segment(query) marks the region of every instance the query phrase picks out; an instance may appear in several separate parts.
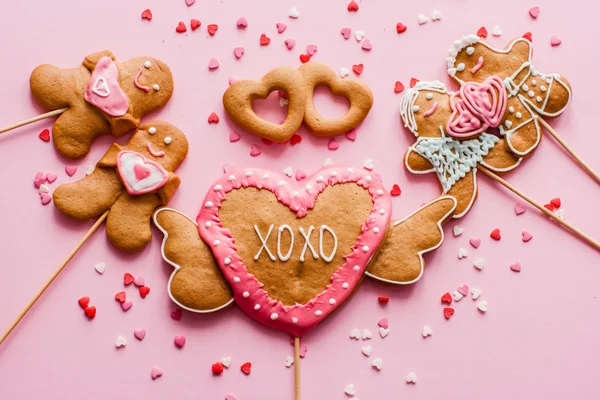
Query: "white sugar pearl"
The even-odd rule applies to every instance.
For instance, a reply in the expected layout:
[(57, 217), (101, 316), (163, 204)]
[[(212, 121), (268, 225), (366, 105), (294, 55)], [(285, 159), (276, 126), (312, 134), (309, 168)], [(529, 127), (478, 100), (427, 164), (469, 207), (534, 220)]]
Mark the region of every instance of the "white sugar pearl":
[(242, 280), (240, 278), (236, 276), (236, 277), (233, 278), (233, 282), (238, 283)]
[(375, 192), (379, 195), (383, 195), (384, 193), (384, 191), (380, 189)]
[(349, 288), (349, 284), (346, 282), (345, 282), (342, 284), (342, 288), (347, 289)]
[(253, 172), (251, 171), (247, 171), (245, 174), (246, 177), (249, 177), (253, 176)]
[(210, 228), (212, 226), (212, 222), (208, 221), (205, 223), (205, 227), (208, 228)]
[(153, 88), (155, 91), (159, 91), (160, 90), (160, 86), (157, 84), (156, 83), (153, 87)]
[(276, 313), (272, 313), (270, 316), (271, 319), (274, 320), (278, 319), (278, 314)]
[(224, 260), (224, 265), (229, 265), (231, 263), (231, 259), (228, 257), (227, 256)]
[(244, 291), (242, 295), (244, 298), (248, 298), (249, 296), (250, 295), (248, 291)]
[(305, 190), (308, 191), (310, 191), (312, 189), (312, 185), (308, 184), (305, 186)]
[(426, 95), (426, 99), (429, 100), (433, 99), (433, 94), (431, 93), (427, 93)]
[(508, 109), (508, 110), (510, 113), (514, 113), (515, 110), (514, 107), (510, 106)]
[(359, 271), (360, 267), (359, 265), (355, 265), (353, 268), (354, 271)]
[(316, 316), (320, 316), (322, 315), (322, 311), (321, 310), (317, 310), (315, 313)]
[(231, 175), (227, 178), (231, 181), (234, 181), (236, 179), (235, 175)]
[(164, 143), (168, 145), (169, 144), (172, 142), (172, 138), (168, 136), (164, 138)]
[(376, 234), (380, 232), (380, 231), (379, 227), (374, 227), (373, 230), (374, 233)]
[(148, 133), (152, 135), (156, 133), (156, 129), (155, 127), (151, 127), (148, 129)]
[(415, 113), (419, 111), (420, 107), (416, 105), (415, 104), (412, 108), (412, 111)]
[(291, 319), (293, 323), (297, 323), (298, 322), (298, 318), (294, 317), (291, 318)]
[(222, 186), (220, 185), (215, 185), (214, 187), (214, 191), (218, 191), (222, 190)]
[(529, 90), (529, 87), (525, 84), (522, 85), (522, 90), (525, 91), (525, 92)]
[(207, 201), (205, 204), (206, 209), (207, 208), (210, 208), (214, 206), (214, 203), (210, 201)]
[(214, 246), (219, 246), (221, 242), (219, 241), (221, 240), (214, 240), (213, 243)]
[(320, 183), (324, 182), (324, 178), (323, 176), (319, 176), (316, 181), (319, 183)]
[(468, 48), (467, 46), (466, 53), (468, 55), (472, 55), (474, 52), (474, 47), (470, 46)]
[(456, 67), (457, 71), (460, 72), (464, 70), (465, 68), (465, 64), (463, 63), (459, 63)]
[(348, 174), (350, 174), (354, 173), (354, 170), (352, 168), (348, 168), (347, 170)]
[(283, 186), (287, 183), (283, 180), (282, 180), (278, 182), (279, 186)]
[(145, 61), (144, 63), (144, 67), (148, 69), (151, 67), (151, 62), (149, 61)]
[(365, 178), (365, 182), (366, 181), (370, 183), (372, 181), (372, 177), (370, 176), (366, 176)]
[(365, 245), (365, 246), (362, 247), (362, 251), (366, 253), (367, 252), (369, 251), (369, 247)]
[(337, 301), (333, 298), (330, 298), (329, 300), (329, 304), (334, 305), (336, 302)]
[(522, 118), (522, 114), (519, 112), (518, 111), (515, 115), (517, 119), (518, 119)]
[(266, 180), (270, 178), (270, 175), (266, 173), (263, 175), (263, 179)]
[(379, 212), (382, 216), (383, 215), (386, 213), (386, 210), (384, 209), (380, 209)]
[(258, 311), (259, 309), (260, 311), (261, 306), (258, 304), (257, 303), (254, 307), (254, 310)]

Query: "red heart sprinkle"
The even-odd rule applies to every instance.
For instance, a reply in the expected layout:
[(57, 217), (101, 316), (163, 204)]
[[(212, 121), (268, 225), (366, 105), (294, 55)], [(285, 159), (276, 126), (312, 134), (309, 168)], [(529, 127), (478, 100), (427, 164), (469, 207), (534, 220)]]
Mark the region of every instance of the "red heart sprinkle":
[(495, 240), (500, 240), (501, 238), (500, 230), (496, 228), (491, 232), (490, 237), (494, 239)]
[(304, 63), (308, 62), (311, 58), (312, 57), (308, 54), (301, 54), (299, 57), (302, 63)]
[(139, 287), (139, 292), (142, 298), (145, 298), (150, 291), (150, 288), (146, 286), (143, 286)]
[(119, 292), (115, 295), (115, 300), (117, 300), (121, 303), (125, 303), (124, 302), (126, 299), (126, 293), (123, 291)]
[(359, 7), (357, 3), (353, 0), (348, 4), (348, 11), (358, 11)]
[(454, 309), (449, 307), (445, 308), (444, 309), (444, 317), (448, 320), (454, 313)]
[(88, 307), (90, 299), (88, 296), (84, 296), (86, 297), (81, 297), (78, 301), (79, 305), (84, 309)]
[(278, 90), (278, 96), (282, 98), (287, 99), (287, 94), (282, 90)]
[(212, 373), (216, 375), (219, 375), (223, 373), (224, 369), (224, 367), (222, 363), (221, 362), (217, 362), (213, 364), (212, 365)]
[(398, 184), (394, 184), (392, 189), (390, 193), (393, 196), (399, 196), (401, 194), (401, 190)]
[(411, 77), (410, 84), (410, 88), (413, 88), (419, 81), (419, 80), (413, 77), (412, 79)]
[(183, 21), (180, 21), (177, 26), (176, 28), (176, 32), (181, 33), (183, 33), (187, 31), (186, 25), (185, 25)]
[(271, 140), (263, 138), (261, 138), (261, 142), (266, 145), (269, 146), (270, 146), (274, 143)]
[(532, 42), (532, 33), (530, 32), (526, 32), (522, 37), (526, 39), (531, 42)]
[(208, 119), (208, 123), (218, 123), (219, 121), (219, 117), (216, 113), (212, 112), (209, 116)]
[(488, 35), (488, 33), (485, 27), (483, 25), (477, 32), (477, 36), (481, 37), (482, 38), (486, 38)]
[(272, 40), (263, 33), (260, 37), (260, 45), (263, 46), (268, 45), (270, 42)]
[(218, 25), (216, 24), (209, 24), (207, 27), (209, 33), (212, 37), (215, 34), (218, 29)]
[(177, 321), (181, 320), (182, 314), (181, 309), (176, 309), (170, 313), (170, 315), (172, 319)]
[(549, 210), (550, 212), (554, 212), (555, 210), (555, 206), (552, 204), (545, 204), (544, 207), (545, 208)]
[(561, 202), (560, 198), (555, 198), (551, 200), (550, 203), (551, 204), (556, 208), (558, 209), (561, 208)]
[(141, 17), (143, 19), (147, 19), (145, 20), (151, 21), (153, 16), (151, 10), (149, 9), (147, 9), (142, 12)]
[(397, 81), (395, 82), (394, 91), (395, 93), (399, 93), (403, 91), (405, 88), (403, 84), (399, 81)]
[(249, 375), (251, 371), (251, 366), (253, 365), (249, 362), (245, 362), (247, 363), (242, 364), (240, 368), (243, 373), (247, 375)]
[(300, 135), (296, 134), (295, 134), (291, 137), (290, 142), (292, 146), (293, 146), (301, 142), (302, 141), (302, 137)]
[(40, 131), (39, 138), (42, 140), (48, 142), (50, 139), (50, 133), (49, 129), (44, 129), (41, 133)]
[(407, 30), (407, 26), (400, 22), (399, 21), (396, 25), (396, 29), (398, 34), (405, 32)]
[(386, 303), (389, 302), (389, 298), (387, 297), (380, 297), (382, 296), (378, 297), (378, 301), (382, 303)]
[(124, 276), (124, 284), (127, 285), (128, 285), (134, 282), (135, 278), (129, 273), (125, 273)]
[(200, 21), (196, 19), (191, 19), (190, 24), (193, 31), (194, 31), (201, 26), (201, 21)]
[(360, 75), (362, 72), (364, 68), (364, 65), (362, 64), (357, 64), (352, 66), (353, 71), (358, 75)]
[(89, 319), (93, 319), (96, 315), (96, 307), (94, 306), (89, 306), (84, 309), (84, 312)]
[(448, 292), (441, 297), (441, 302), (444, 303), (451, 304), (453, 300), (451, 294)]

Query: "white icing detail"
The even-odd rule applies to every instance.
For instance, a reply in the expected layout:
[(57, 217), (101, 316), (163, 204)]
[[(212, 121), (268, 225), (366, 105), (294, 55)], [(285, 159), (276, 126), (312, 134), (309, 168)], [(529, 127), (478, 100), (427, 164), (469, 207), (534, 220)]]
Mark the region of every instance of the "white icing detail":
[(270, 177), (270, 175), (266, 173), (263, 175), (263, 179), (266, 180), (268, 180)]
[(466, 54), (470, 56), (471, 55), (474, 53), (474, 47), (470, 46), (466, 48)]
[(416, 113), (417, 112), (419, 111), (420, 107), (416, 105), (413, 105), (412, 108), (412, 112)]
[(515, 112), (515, 111), (514, 107), (510, 106), (508, 109), (508, 110), (511, 114)]
[(212, 226), (212, 222), (208, 221), (205, 222), (205, 227), (208, 228), (210, 228)]
[(537, 96), (536, 99), (537, 102), (542, 102), (542, 98), (539, 96)]
[(299, 196), (299, 192), (297, 191), (293, 191), (295, 192), (292, 192), (291, 196), (295, 198)]
[(354, 172), (355, 171), (351, 168), (348, 168), (347, 170), (348, 174), (353, 174)]
[(156, 133), (156, 129), (155, 127), (151, 127), (148, 129), (148, 133), (152, 135)]
[(215, 190), (213, 191), (218, 191), (222, 190), (222, 186), (220, 185), (215, 185), (213, 189)]
[(220, 240), (214, 240), (213, 242), (213, 246), (217, 247), (218, 246), (220, 245)]
[(372, 178), (369, 174), (368, 176), (365, 176), (364, 180), (365, 178), (365, 182), (366, 180), (368, 183), (372, 182)]
[(376, 193), (379, 195), (383, 195), (384, 193), (384, 191), (380, 189), (378, 189)]
[(451, 49), (449, 49), (449, 53), (450, 57), (447, 58), (447, 65), (448, 69), (454, 68), (454, 65), (456, 61), (456, 57), (459, 52), (465, 48), (467, 48), (467, 55), (468, 53), (468, 48), (472, 45), (479, 42), (481, 40), (477, 35), (471, 34), (458, 40), (454, 41)]
[(414, 87), (407, 90), (401, 101), (400, 108), (400, 113), (405, 127), (411, 131), (416, 136), (418, 136), (418, 128), (415, 117), (414, 112), (412, 111), (414, 104), (418, 97), (421, 91), (429, 91), (444, 94), (450, 94), (444, 84), (439, 81), (431, 81), (429, 82), (417, 82)]
[(305, 186), (305, 190), (308, 192), (310, 192), (312, 188), (312, 185), (308, 184)]
[(534, 92), (530, 90), (531, 91), (527, 91), (529, 92), (527, 93), (529, 97), (534, 97), (535, 95), (535, 93)]
[(236, 178), (235, 175), (231, 174), (233, 175), (231, 175), (227, 178), (231, 181), (235, 181)]
[(261, 307), (260, 304), (256, 304), (254, 307), (254, 310), (258, 311), (258, 309), (259, 311)]
[(337, 176), (337, 172), (336, 171), (332, 171), (330, 174), (331, 177), (335, 177)]
[(212, 201), (208, 201), (205, 203), (205, 207), (208, 208), (210, 208), (214, 206), (214, 203)]
[(380, 209), (379, 212), (380, 215), (385, 215), (386, 211), (385, 209)]
[(236, 277), (233, 278), (233, 282), (238, 283), (242, 280), (240, 278), (236, 276)]
[(336, 304), (336, 300), (334, 298), (330, 298), (329, 300), (329, 304), (333, 305)]
[(248, 298), (250, 295), (248, 291), (244, 291), (242, 295), (244, 298)]
[(312, 245), (310, 241), (310, 237), (315, 227), (311, 225), (308, 230), (308, 233), (305, 233), (304, 229), (300, 226), (299, 230), (301, 234), (304, 238), (305, 239), (305, 243), (299, 259), (301, 261), (299, 262), (304, 262), (305, 258), (305, 253), (307, 249), (308, 248), (309, 248), (314, 259), (318, 259), (318, 255)]
[(367, 252), (369, 251), (369, 247), (366, 245), (365, 244), (362, 248), (362, 251), (366, 253)]
[(276, 313), (272, 313), (270, 316), (271, 319), (274, 320), (278, 319), (278, 314)]
[(456, 71), (460, 72), (464, 70), (465, 68), (465, 64), (463, 63), (459, 63), (456, 67)]
[(324, 177), (320, 176), (319, 176), (316, 181), (318, 183), (320, 183), (324, 182)]
[(253, 172), (251, 171), (247, 171), (245, 174), (246, 177), (249, 177), (253, 176)]
[(267, 240), (268, 240), (273, 229), (273, 224), (271, 224), (265, 239), (264, 237), (264, 240), (261, 234), (257, 225), (254, 225), (254, 228), (262, 244), (262, 246), (259, 250), (257, 254), (255, 255), (254, 260), (257, 261), (263, 249), (265, 249), (269, 257), (272, 261), (276, 261), (276, 258), (270, 251), (267, 245)]
[(522, 85), (522, 90), (526, 92), (529, 90), (529, 87), (525, 84)]
[(342, 288), (347, 289), (349, 288), (349, 284), (346, 282), (345, 282), (342, 284)]
[(355, 271), (359, 271), (360, 270), (360, 266), (356, 265), (353, 267), (354, 272)]
[(426, 99), (429, 100), (433, 99), (433, 94), (431, 93), (427, 93), (426, 95)]
[(224, 265), (226, 265), (226, 266), (230, 264), (231, 263), (231, 259), (229, 257), (225, 257), (224, 261)]
[(531, 85), (533, 86), (537, 85), (537, 81), (534, 79), (531, 80)]
[(279, 186), (283, 186), (287, 183), (283, 180), (280, 180), (278, 184)]
[(551, 78), (546, 78), (546, 83), (550, 85), (552, 82)]
[(149, 61), (145, 61), (144, 63), (144, 67), (147, 69), (149, 69), (151, 66), (151, 62)]
[[(331, 262), (333, 259), (337, 251), (337, 247), (338, 243), (337, 237), (332, 229), (326, 225), (321, 225), (320, 229), (320, 233), (319, 252), (322, 258), (327, 262)], [(323, 234), (326, 229), (331, 235), (334, 241), (333, 249), (332, 250), (329, 256), (325, 256), (324, 254), (323, 247)]]
[[(291, 256), (294, 244), (294, 234), (290, 226), (285, 224), (280, 226), (278, 230), (277, 249), (277, 253), (281, 261), (288, 261)], [(287, 253), (284, 257), (281, 252), (281, 239), (282, 233), (285, 229), (286, 230), (290, 233), (291, 240), (289, 248)]]
[(315, 313), (316, 316), (320, 316), (322, 315), (322, 311), (321, 310), (317, 310)]
[(522, 117), (522, 116), (521, 112), (517, 112), (515, 115), (517, 119), (523, 118)]
[(160, 86), (158, 84), (154, 84), (156, 85), (153, 85), (153, 89), (156, 91), (159, 91), (160, 90)]
[(380, 231), (379, 227), (374, 227), (373, 230), (374, 233), (376, 234), (380, 232)]
[(506, 128), (509, 129), (510, 129), (511, 125), (512, 127), (512, 122), (510, 120), (506, 120), (505, 123)]
[(293, 323), (297, 323), (298, 322), (298, 318), (296, 317), (292, 317), (291, 320)]
[(545, 92), (546, 92), (547, 89), (546, 86), (542, 85), (540, 87), (540, 91)]
[(107, 79), (102, 76), (98, 76), (95, 81), (92, 87), (91, 91), (95, 94), (99, 96), (104, 98), (109, 97), (111, 93), (110, 89), (106, 80)]
[(171, 143), (172, 143), (172, 138), (168, 136), (164, 138), (164, 143), (167, 145)]

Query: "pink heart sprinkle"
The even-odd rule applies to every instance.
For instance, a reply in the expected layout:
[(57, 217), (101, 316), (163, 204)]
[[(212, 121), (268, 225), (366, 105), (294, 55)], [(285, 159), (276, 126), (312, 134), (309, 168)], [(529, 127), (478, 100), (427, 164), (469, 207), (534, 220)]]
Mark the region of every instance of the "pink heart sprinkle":
[(208, 68), (212, 70), (213, 69), (217, 69), (220, 65), (219, 61), (215, 58), (214, 57), (210, 59), (209, 63)]
[(138, 287), (146, 286), (145, 285), (145, 279), (141, 276), (137, 276), (134, 281), (133, 283)]
[(306, 178), (306, 173), (299, 169), (296, 172), (295, 177), (297, 181), (299, 181), (305, 178)]
[(162, 376), (163, 375), (163, 371), (160, 369), (156, 367), (153, 367), (151, 370), (151, 376), (153, 380), (157, 379), (157, 378)]
[(34, 179), (34, 186), (39, 189), (40, 186), (45, 182), (47, 178), (45, 173), (42, 171), (38, 171), (35, 176)]
[(122, 306), (123, 311), (127, 311), (131, 308), (133, 303), (130, 301), (128, 300), (121, 303), (121, 308)]
[(237, 133), (233, 131), (231, 131), (229, 135), (229, 141), (233, 143), (234, 142), (236, 142), (240, 140), (241, 137), (242, 136)]
[(317, 46), (312, 44), (308, 44), (306, 49), (307, 53), (312, 56), (313, 55), (317, 52)]
[(469, 288), (467, 284), (464, 284), (464, 285), (457, 288), (457, 291), (464, 296), (468, 296), (467, 295), (469, 292)]
[(237, 23), (236, 23), (239, 28), (244, 28), (248, 26), (248, 23), (246, 18), (244, 17), (240, 17), (237, 21)]
[(186, 341), (186, 337), (183, 335), (179, 336), (175, 336), (174, 341), (175, 345), (180, 348), (181, 348), (185, 345)]
[(523, 242), (527, 242), (530, 241), (533, 237), (534, 236), (530, 233), (526, 231), (522, 231), (522, 240)]
[(52, 200), (52, 196), (48, 193), (42, 192), (41, 194), (40, 192), (40, 197), (42, 205), (47, 205)]
[(363, 50), (370, 51), (372, 48), (372, 46), (369, 39), (365, 39), (362, 43), (362, 46), (361, 46)]
[(469, 239), (469, 243), (475, 248), (478, 248), (481, 242), (481, 239), (477, 237), (474, 237)]
[(170, 317), (174, 320), (178, 321), (181, 320), (182, 316), (182, 314), (181, 309), (176, 309), (170, 313)]
[(530, 14), (532, 18), (537, 19), (539, 15), (540, 11), (540, 7), (539, 6), (535, 6), (529, 9), (529, 14)]
[(253, 157), (255, 157), (261, 154), (261, 151), (259, 147), (255, 145), (252, 145), (251, 148), (250, 155)]
[(193, 5), (194, 4), (196, 0), (185, 0), (186, 5), (189, 6)]
[(345, 135), (349, 140), (354, 141), (355, 141), (357, 136), (356, 130), (355, 131), (354, 129), (346, 133)]
[(242, 47), (237, 47), (233, 50), (236, 58), (239, 59), (244, 55), (245, 51), (246, 50)]
[(225, 400), (237, 400), (239, 399), (235, 396), (231, 394), (226, 394), (225, 396)]
[(277, 22), (279, 23), (276, 23), (277, 32), (281, 34), (282, 33), (286, 30), (287, 26), (285, 23)]
[(519, 261), (516, 261), (510, 265), (510, 268), (512, 271), (519, 272), (521, 271), (521, 265)]
[(48, 183), (53, 183), (57, 178), (58, 177), (56, 173), (50, 172), (46, 174), (46, 179)]
[(525, 206), (524, 205), (520, 203), (516, 203), (514, 208), (516, 215), (520, 215), (524, 213), (526, 210)]
[(351, 29), (349, 28), (342, 28), (341, 31), (342, 36), (343, 36), (346, 40), (350, 38), (351, 34)]
[(550, 44), (553, 46), (557, 46), (561, 44), (562, 42), (562, 41), (558, 36), (554, 35), (551, 37)]
[(145, 329), (141, 328), (143, 329), (134, 330), (134, 335), (139, 341), (143, 340), (146, 334), (146, 329)]
[(304, 358), (308, 350), (308, 348), (306, 344), (301, 344), (300, 347), (299, 356), (302, 358)]
[(291, 38), (288, 38), (287, 40), (286, 38), (284, 42), (286, 47), (290, 50), (294, 47), (296, 42), (295, 39)]
[(331, 138), (328, 143), (328, 149), (333, 151), (338, 149), (339, 147), (339, 143), (334, 139), (336, 138)]
[(230, 86), (234, 84), (239, 80), (235, 79), (237, 78), (231, 77), (229, 79), (229, 84)]
[(383, 328), (386, 329), (390, 326), (389, 325), (388, 317), (384, 317), (380, 319), (377, 324), (378, 326)]
[(67, 165), (65, 168), (66, 173), (71, 177), (75, 174), (77, 170), (77, 166), (75, 165)]

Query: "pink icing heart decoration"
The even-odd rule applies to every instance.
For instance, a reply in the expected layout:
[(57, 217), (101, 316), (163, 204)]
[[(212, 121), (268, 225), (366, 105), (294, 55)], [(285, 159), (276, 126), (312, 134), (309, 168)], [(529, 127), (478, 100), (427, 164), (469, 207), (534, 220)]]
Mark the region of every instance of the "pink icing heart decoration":
[(139, 341), (143, 340), (146, 334), (146, 329), (137, 329), (139, 330), (134, 330), (134, 335)]
[(533, 237), (534, 236), (530, 233), (526, 231), (523, 231), (522, 234), (522, 240), (523, 242), (527, 242), (531, 240)]
[(525, 206), (524, 205), (520, 203), (516, 203), (514, 208), (516, 215), (520, 215), (524, 213), (526, 210)]
[(328, 143), (328, 149), (334, 151), (332, 150), (337, 150), (339, 147), (339, 143), (334, 139), (336, 138), (331, 138)]
[(299, 181), (305, 178), (306, 178), (306, 173), (303, 171), (299, 169), (296, 172), (295, 177), (297, 181)]
[(220, 64), (218, 60), (217, 59), (213, 57), (214, 58), (211, 58), (208, 65), (209, 69), (215, 69), (219, 68)]
[(470, 243), (472, 247), (477, 248), (478, 248), (481, 243), (481, 239), (477, 237), (474, 237), (469, 239), (469, 243)]
[(237, 59), (239, 59), (244, 55), (245, 51), (246, 50), (242, 47), (237, 47), (235, 48), (234, 49), (234, 54)]
[(286, 38), (284, 42), (289, 51), (290, 50), (294, 48), (296, 42), (295, 39), (291, 38), (288, 38), (287, 40)]
[(146, 158), (138, 153), (130, 151), (121, 151), (117, 156), (117, 169), (125, 188), (130, 195), (138, 195), (152, 192), (161, 188), (169, 181), (169, 173), (159, 164)]
[(378, 326), (384, 328), (384, 329), (388, 329), (389, 327), (389, 322), (388, 317), (384, 317), (380, 319), (377, 324)]
[(464, 296), (467, 296), (469, 292), (469, 288), (467, 284), (464, 284), (464, 285), (457, 288), (457, 291)]
[(286, 30), (287, 26), (285, 23), (277, 22), (279, 23), (276, 23), (277, 32), (281, 34), (282, 33)]
[(519, 261), (516, 261), (510, 265), (510, 268), (512, 271), (519, 272), (521, 271), (521, 265)]
[(345, 135), (349, 140), (354, 141), (355, 141), (357, 136), (356, 132), (357, 131), (353, 129), (345, 134)]
[(67, 165), (65, 168), (65, 172), (66, 172), (68, 176), (72, 177), (76, 172), (77, 170), (77, 166), (75, 165)]
[(122, 303), (121, 302), (121, 306), (123, 310), (123, 311), (127, 311), (131, 308), (133, 303), (132, 302), (127, 300)]
[(48, 183), (52, 183), (57, 180), (58, 175), (56, 173), (50, 172), (46, 174), (46, 179)]
[(160, 368), (154, 367), (151, 370), (151, 376), (153, 380), (159, 378), (157, 377), (161, 377), (163, 375), (163, 371)]
[(253, 157), (255, 157), (261, 154), (261, 149), (257, 146), (252, 144), (250, 154)]
[(230, 130), (229, 137), (229, 141), (233, 143), (239, 141), (241, 137), (237, 132), (231, 131)]
[(361, 46), (363, 50), (370, 51), (372, 48), (372, 44), (371, 44), (369, 39), (365, 39), (362, 44), (362, 46)]
[(185, 0), (186, 5), (189, 6), (193, 5), (194, 4), (196, 0)]
[[(385, 232), (391, 216), (391, 198), (378, 175), (362, 168), (328, 166), (299, 182), (283, 174), (267, 170), (233, 168), (211, 186), (197, 218), (200, 236), (210, 248), (224, 276), (231, 286), (238, 306), (253, 319), (270, 327), (300, 337), (312, 329), (345, 301), (360, 282), (366, 266), (379, 247), (385, 236), (376, 232)], [(354, 202), (347, 201), (347, 195), (352, 195)], [(324, 199), (317, 202), (320, 195)]]
[(309, 46), (308, 44), (306, 50), (308, 54), (312, 56), (313, 55), (317, 52), (317, 46), (315, 45), (310, 44)]
[(351, 34), (351, 29), (349, 28), (342, 28), (341, 31), (342, 36), (343, 36), (346, 40), (350, 38)]
[(244, 17), (240, 17), (237, 21), (237, 23), (236, 23), (239, 28), (244, 28), (248, 26), (248, 23), (246, 18)]
[(48, 193), (43, 192), (41, 193), (40, 194), (40, 198), (42, 205), (46, 205), (51, 202), (52, 198), (52, 196)]
[(119, 84), (119, 72), (117, 67), (113, 60), (109, 57), (105, 56), (98, 61), (95, 67), (84, 95), (85, 100), (107, 114), (114, 117), (119, 117), (124, 115), (128, 112), (129, 104), (128, 97), (121, 88)]
[(488, 127), (477, 116), (472, 113), (466, 105), (464, 100), (459, 97), (459, 92), (454, 92), (450, 98), (450, 104), (452, 112), (447, 122), (446, 129), (446, 133), (451, 136), (459, 138), (467, 138), (484, 132)]

